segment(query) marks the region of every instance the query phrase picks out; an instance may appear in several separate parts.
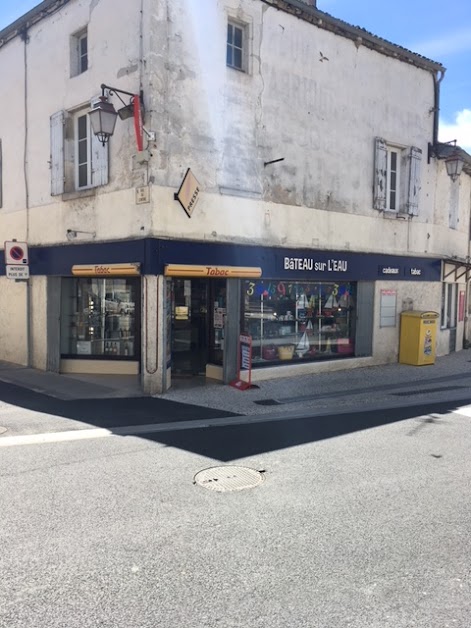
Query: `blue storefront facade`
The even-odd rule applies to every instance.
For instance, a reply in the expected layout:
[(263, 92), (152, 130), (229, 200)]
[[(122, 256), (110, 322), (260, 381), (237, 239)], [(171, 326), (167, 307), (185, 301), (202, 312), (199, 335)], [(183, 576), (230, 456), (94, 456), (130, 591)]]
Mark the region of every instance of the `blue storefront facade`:
[[(252, 342), (252, 364), (255, 379), (274, 377), (295, 367), (300, 372), (327, 367), (334, 362), (373, 357), (379, 294), (395, 311), (392, 320), (402, 307), (400, 286), (407, 285), (408, 294), (420, 293), (413, 285), (439, 285), (441, 278), (441, 259), (337, 251), (326, 251), (145, 238), (139, 240), (38, 247), (29, 247), (31, 281), (44, 276), (48, 284), (47, 320), (58, 320), (60, 325), (46, 329), (50, 369), (68, 372), (147, 373), (148, 378), (159, 372), (160, 382), (156, 388), (164, 390), (170, 386), (172, 377), (198, 375), (229, 381), (237, 375), (239, 337), (242, 332), (250, 337)], [(148, 369), (148, 353), (155, 354), (154, 368)], [(421, 303), (429, 309), (438, 308), (438, 302)], [(5, 273), (5, 266), (0, 264), (0, 275)]]

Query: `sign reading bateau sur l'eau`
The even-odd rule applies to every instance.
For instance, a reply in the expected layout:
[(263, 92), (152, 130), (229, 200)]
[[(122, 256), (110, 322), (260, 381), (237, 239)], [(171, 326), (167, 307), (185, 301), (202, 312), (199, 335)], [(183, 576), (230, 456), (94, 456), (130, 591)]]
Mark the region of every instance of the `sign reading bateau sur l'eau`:
[(140, 263), (121, 263), (119, 264), (110, 264), (76, 265), (72, 266), (72, 275), (85, 277), (96, 276), (140, 276)]
[(284, 270), (302, 270), (324, 272), (347, 272), (348, 268), (348, 263), (346, 260), (338, 259), (333, 259), (335, 258), (320, 261), (313, 258), (299, 257), (284, 257)]
[(165, 276), (180, 277), (185, 277), (189, 278), (194, 277), (219, 278), (259, 278), (262, 274), (262, 269), (258, 267), (216, 266), (204, 265), (190, 265), (170, 264), (165, 266), (164, 272)]

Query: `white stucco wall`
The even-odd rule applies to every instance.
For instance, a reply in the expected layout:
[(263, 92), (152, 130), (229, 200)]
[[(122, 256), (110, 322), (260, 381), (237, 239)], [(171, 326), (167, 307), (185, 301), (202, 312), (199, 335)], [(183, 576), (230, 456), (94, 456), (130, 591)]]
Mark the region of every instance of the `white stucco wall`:
[[(449, 180), (434, 160), (427, 165), (427, 145), (432, 136), (433, 79), (429, 72), (391, 58), (254, 0), (218, 0), (203, 11), (188, 0), (144, 0), (142, 25), (139, 0), (124, 3), (117, 12), (113, 0), (72, 0), (58, 12), (31, 28), (26, 46), (28, 106), (27, 170), (30, 211), (26, 220), (23, 157), (25, 111), (18, 105), (24, 94), (24, 45), (19, 37), (0, 49), (0, 70), (15, 98), (6, 99), (8, 128), (2, 129), (5, 170), (4, 208), (0, 213), (0, 231), (8, 237), (27, 238), (32, 245), (66, 242), (66, 229), (95, 233), (95, 241), (156, 235), (291, 246), (417, 254), (461, 254), (468, 246), (469, 182), (460, 185), (460, 218), (457, 229), (449, 229), (447, 199)], [(55, 112), (83, 105), (98, 94), (101, 82), (135, 92), (143, 82), (147, 127), (157, 132), (149, 163), (132, 167), (135, 148), (132, 120), (117, 122), (115, 134), (110, 141), (110, 184), (70, 200), (50, 196), (49, 116)], [(376, 135), (405, 146), (417, 145), (423, 152), (420, 215), (410, 220), (387, 220), (372, 207), (373, 145)], [(250, 44), (249, 72), (244, 73), (225, 67), (226, 22), (229, 16), (247, 23)], [(190, 221), (172, 197), (187, 167), (192, 167), (204, 191)], [(89, 29), (89, 70), (70, 78), (70, 36), (84, 25)], [(152, 182), (150, 204), (136, 205), (134, 187)], [(285, 161), (264, 167), (263, 162), (279, 158)], [(143, 63), (139, 61), (141, 32)]]
[(3, 276), (0, 279), (0, 359), (17, 364), (26, 365), (28, 360), (27, 349), (27, 333), (26, 314), (27, 292), (27, 284), (23, 282), (16, 282)]

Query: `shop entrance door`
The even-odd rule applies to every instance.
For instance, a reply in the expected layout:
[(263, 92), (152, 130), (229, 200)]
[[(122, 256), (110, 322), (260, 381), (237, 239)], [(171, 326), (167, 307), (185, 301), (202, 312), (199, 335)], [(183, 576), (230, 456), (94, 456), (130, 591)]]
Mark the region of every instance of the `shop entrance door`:
[(208, 279), (186, 279), (174, 278), (173, 283), (172, 326), (172, 376), (184, 376), (205, 375), (206, 365), (208, 361), (209, 331), (208, 307), (209, 291)]

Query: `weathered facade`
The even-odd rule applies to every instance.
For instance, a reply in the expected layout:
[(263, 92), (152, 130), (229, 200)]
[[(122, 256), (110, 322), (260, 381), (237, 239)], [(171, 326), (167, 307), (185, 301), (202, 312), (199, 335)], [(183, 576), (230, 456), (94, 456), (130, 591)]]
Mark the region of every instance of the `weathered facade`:
[[(26, 241), (30, 248), (30, 280), (20, 283), (6, 277), (4, 264), (0, 268), (0, 359), (57, 371), (139, 373), (146, 391), (164, 391), (178, 373), (201, 373), (228, 381), (236, 376), (239, 333), (251, 335), (255, 379), (398, 360), (399, 312), (412, 308), (438, 312), (437, 354), (461, 349), (466, 338), (471, 186), (469, 155), (459, 151), (465, 169), (453, 182), (446, 172), (445, 161), (455, 149), (437, 142), (439, 91), (443, 66), (338, 20), (299, 0), (218, 0), (202, 8), (190, 0), (46, 0), (0, 34), (0, 70), (7, 97), (1, 102), (2, 184), (0, 230), (4, 240)], [(104, 147), (91, 131), (88, 112), (100, 96), (102, 83), (143, 97), (144, 147), (137, 149), (133, 117), (118, 121), (113, 135)], [(189, 216), (175, 198), (189, 168), (200, 188)], [(124, 106), (116, 93), (104, 92), (117, 109)]]

